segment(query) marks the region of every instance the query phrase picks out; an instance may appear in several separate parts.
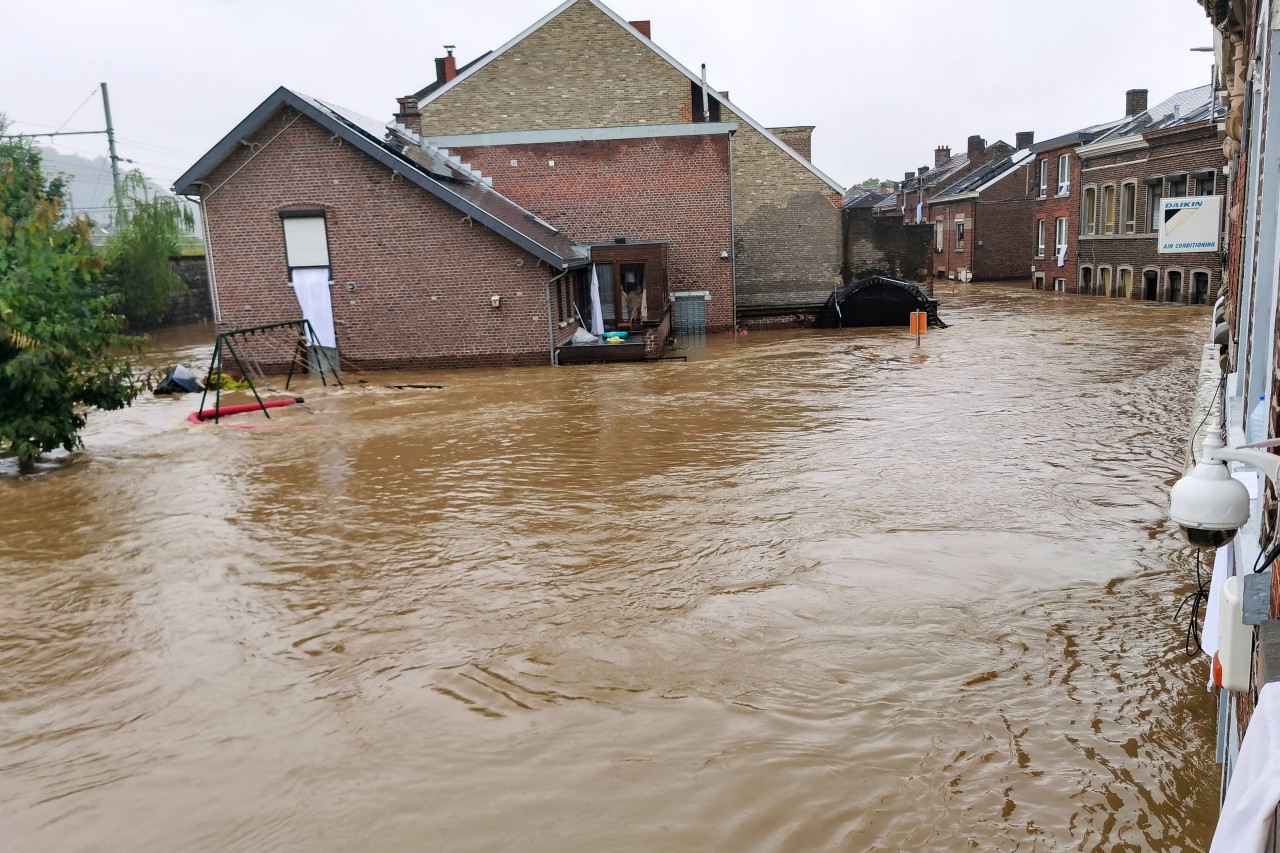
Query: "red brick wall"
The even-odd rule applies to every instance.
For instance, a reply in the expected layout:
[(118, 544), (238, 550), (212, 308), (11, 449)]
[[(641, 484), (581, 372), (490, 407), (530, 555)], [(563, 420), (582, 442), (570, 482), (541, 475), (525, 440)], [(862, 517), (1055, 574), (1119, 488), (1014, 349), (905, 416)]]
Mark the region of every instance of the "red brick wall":
[[(1048, 176), (1046, 198), (1033, 200), (1031, 211), (1031, 227), (1025, 255), (1024, 271), (1028, 282), (1032, 281), (1031, 269), (1044, 274), (1046, 291), (1054, 290), (1054, 279), (1065, 278), (1067, 292), (1075, 292), (1078, 277), (1077, 262), (1079, 251), (1080, 213), (1082, 201), (1080, 161), (1073, 145), (1036, 153), (1028, 168), (1032, 196), (1038, 195), (1039, 184), (1038, 159), (1046, 159)], [(1057, 218), (1067, 217), (1067, 249), (1064, 266), (1058, 267), (1055, 252), (1055, 232)], [(1068, 155), (1069, 190), (1065, 196), (1057, 194), (1061, 178), (1059, 172), (1059, 157), (1064, 154)], [(1036, 257), (1037, 234), (1036, 222), (1043, 219), (1045, 223), (1045, 253), (1043, 257)]]
[[(280, 210), (286, 207), (325, 209), (333, 284), (331, 290), (339, 350), (344, 364), (365, 368), (455, 366), (550, 363), (545, 283), (555, 274), (546, 264), (348, 145), (305, 117), (282, 113), (271, 120), (251, 141), (262, 147), (254, 157), (245, 145), (209, 176), (204, 200), (222, 329), (298, 319), (302, 311), (289, 284)], [(279, 367), (279, 353), (251, 351), (268, 365)], [(490, 294), (502, 296), (500, 309), (490, 307)]]
[(721, 331), (733, 328), (733, 293), (732, 264), (718, 256), (732, 247), (728, 140), (726, 135), (700, 136), (452, 148), (448, 150), (492, 178), (500, 192), (571, 235), (577, 243), (611, 242), (620, 235), (631, 241), (668, 241), (668, 290), (710, 290), (713, 299), (707, 305), (708, 330)]
[[(1156, 231), (1151, 230), (1147, 199), (1147, 180), (1154, 177), (1211, 172), (1215, 175), (1216, 194), (1225, 193), (1226, 181), (1221, 172), (1222, 153), (1213, 128), (1206, 123), (1149, 135), (1147, 150), (1129, 150), (1087, 159), (1082, 164), (1082, 185), (1096, 187), (1099, 209), (1102, 204), (1103, 186), (1114, 183), (1118, 202), (1124, 181), (1137, 181), (1135, 234), (1101, 234), (1101, 217), (1096, 235), (1080, 237), (1077, 268), (1094, 267), (1094, 282), (1098, 281), (1097, 268), (1103, 266), (1115, 268), (1126, 266), (1134, 269), (1134, 299), (1141, 299), (1144, 268), (1158, 271), (1158, 301), (1165, 301), (1166, 271), (1179, 270), (1183, 275), (1181, 302), (1188, 302), (1193, 291), (1192, 271), (1209, 272), (1209, 303), (1215, 299), (1222, 280), (1220, 255), (1216, 252), (1158, 254)], [(1081, 202), (1082, 193), (1077, 195), (1077, 208)], [(1195, 192), (1189, 181), (1188, 194)], [(1166, 181), (1166, 198), (1170, 197)]]
[[(948, 278), (958, 278), (960, 269), (969, 268), (975, 281), (996, 281), (1024, 278), (1029, 267), (1025, 261), (1028, 243), (1035, 238), (1031, 217), (1032, 201), (1027, 186), (1027, 166), (1018, 166), (982, 192), (979, 198), (934, 203), (926, 205), (926, 221), (932, 225), (941, 216), (944, 228), (942, 252), (936, 252), (936, 238), (933, 242), (930, 269), (936, 274), (939, 269), (945, 270)], [(965, 218), (966, 225), (963, 251), (957, 248), (956, 219), (959, 215)]]

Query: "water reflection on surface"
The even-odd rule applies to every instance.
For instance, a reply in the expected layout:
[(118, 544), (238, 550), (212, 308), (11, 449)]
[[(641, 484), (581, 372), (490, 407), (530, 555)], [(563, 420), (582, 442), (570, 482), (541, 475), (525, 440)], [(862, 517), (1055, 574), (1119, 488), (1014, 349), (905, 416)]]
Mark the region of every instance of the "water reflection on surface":
[[(1195, 571), (1164, 519), (1167, 489), (1181, 462), (1206, 313), (1005, 288), (940, 287), (948, 330), (931, 332), (918, 350), (904, 330), (761, 333), (699, 342), (688, 363), (365, 375), (344, 390), (306, 389), (306, 407), (276, 411), (272, 429), (250, 431), (186, 424), (196, 401), (143, 399), (130, 410), (92, 416), (86, 451), (24, 479), (0, 468), (0, 831), (14, 850), (1021, 850), (1204, 850), (1211, 830), (1218, 786), (1203, 662), (1186, 662), (1173, 612)], [(161, 334), (151, 359), (206, 364), (211, 329)], [(390, 390), (399, 380), (444, 385), (443, 390)]]

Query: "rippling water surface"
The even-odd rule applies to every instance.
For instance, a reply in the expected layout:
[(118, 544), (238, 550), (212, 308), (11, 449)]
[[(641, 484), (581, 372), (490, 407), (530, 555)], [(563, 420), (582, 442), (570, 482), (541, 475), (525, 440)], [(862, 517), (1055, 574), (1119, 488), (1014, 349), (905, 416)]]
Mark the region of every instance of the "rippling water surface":
[[(1168, 487), (1183, 460), (1205, 312), (959, 284), (939, 291), (950, 330), (931, 332), (918, 350), (904, 330), (762, 333), (690, 343), (688, 363), (365, 375), (346, 390), (307, 389), (308, 405), (278, 412), (269, 430), (187, 425), (195, 400), (141, 399), (131, 410), (92, 416), (86, 450), (25, 477), (0, 467), (0, 848), (12, 851), (500, 850), (1203, 851), (1217, 804), (1212, 702), (1202, 688), (1205, 664), (1186, 660), (1174, 612), (1195, 571), (1164, 518)], [(212, 331), (208, 327), (161, 335), (150, 358), (205, 365)], [(440, 390), (393, 390), (402, 382), (444, 385)]]

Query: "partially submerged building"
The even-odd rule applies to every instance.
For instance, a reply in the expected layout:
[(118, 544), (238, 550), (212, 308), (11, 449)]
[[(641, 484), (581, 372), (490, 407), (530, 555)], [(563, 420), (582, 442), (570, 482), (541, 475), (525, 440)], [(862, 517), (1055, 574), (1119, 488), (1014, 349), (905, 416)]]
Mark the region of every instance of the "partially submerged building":
[[(732, 242), (727, 248), (735, 303), (725, 311), (712, 294), (708, 316), (737, 316), (740, 322), (757, 318), (766, 322), (816, 308), (842, 280), (841, 198), (845, 189), (809, 161), (812, 125), (768, 129), (730, 101), (727, 93), (704, 87), (702, 79), (655, 43), (649, 21), (627, 21), (598, 0), (567, 0), (502, 46), (454, 72), (450, 55), (439, 61), (436, 82), (400, 99), (395, 121), (476, 161), (504, 162), (499, 154), (484, 155), (481, 148), (530, 144), (559, 144), (605, 130), (620, 140), (628, 128), (645, 128), (649, 139), (671, 138), (691, 125), (737, 125), (731, 138)], [(638, 204), (650, 198), (655, 215), (662, 208), (664, 194), (682, 179), (683, 165), (674, 160), (658, 171), (638, 168), (617, 177), (632, 184)], [(524, 139), (518, 134), (561, 132), (558, 136)], [(518, 154), (504, 159), (524, 162)]]
[[(220, 329), (249, 327), (298, 319), (300, 307), (323, 341), (334, 340), (343, 364), (373, 368), (549, 363), (555, 348), (577, 328), (573, 301), (580, 300), (591, 251), (494, 189), (489, 179), (411, 138), (391, 135), (378, 123), (282, 87), (264, 101), (175, 183), (175, 192), (199, 198), (204, 216), (215, 317)], [(256, 351), (248, 354), (265, 369), (289, 363), (291, 352)]]
[(1028, 167), (1032, 154), (1024, 149), (987, 163), (937, 193), (926, 205), (925, 218), (934, 228), (934, 254), (930, 265), (936, 278), (989, 281), (1021, 279), (1025, 276), (1024, 260), (1026, 225), (1030, 218), (1034, 196)]

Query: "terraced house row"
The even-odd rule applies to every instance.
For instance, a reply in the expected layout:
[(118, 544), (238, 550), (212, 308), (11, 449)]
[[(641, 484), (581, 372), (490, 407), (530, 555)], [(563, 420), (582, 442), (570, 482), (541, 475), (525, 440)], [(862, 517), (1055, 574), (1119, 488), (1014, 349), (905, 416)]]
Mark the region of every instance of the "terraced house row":
[[(1225, 220), (1219, 132), (1224, 107), (1209, 85), (1178, 93), (1149, 108), (1146, 89), (1126, 91), (1124, 116), (1035, 143), (1031, 132), (1018, 133), (1014, 149), (1000, 142), (985, 148), (973, 136), (963, 166), (939, 147), (935, 166), (908, 175), (896, 199), (879, 203), (875, 213), (933, 225), (936, 234), (930, 273), (936, 278), (987, 281), (1025, 281), (1034, 289), (1119, 299), (1206, 305), (1215, 299), (1222, 282), (1221, 244)], [(1199, 236), (1194, 241), (1177, 238), (1194, 230)], [(1161, 242), (1162, 223), (1171, 238)]]

